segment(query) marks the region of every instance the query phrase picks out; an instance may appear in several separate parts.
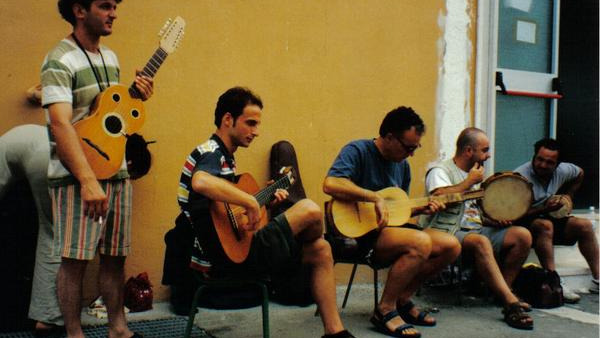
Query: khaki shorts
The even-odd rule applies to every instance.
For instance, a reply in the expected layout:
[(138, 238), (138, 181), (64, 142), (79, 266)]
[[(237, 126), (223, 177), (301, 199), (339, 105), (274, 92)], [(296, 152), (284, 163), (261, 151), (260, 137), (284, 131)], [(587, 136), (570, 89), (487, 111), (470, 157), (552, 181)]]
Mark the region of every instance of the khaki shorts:
[(99, 181), (108, 197), (108, 214), (101, 224), (83, 214), (83, 204), (80, 194), (80, 184), (53, 187), (49, 189), (52, 201), (54, 234), (53, 253), (62, 255), (62, 257), (81, 260), (92, 260), (99, 249), (100, 254), (112, 256), (127, 256), (130, 250), (131, 211), (132, 187), (130, 181), (126, 179), (113, 181)]

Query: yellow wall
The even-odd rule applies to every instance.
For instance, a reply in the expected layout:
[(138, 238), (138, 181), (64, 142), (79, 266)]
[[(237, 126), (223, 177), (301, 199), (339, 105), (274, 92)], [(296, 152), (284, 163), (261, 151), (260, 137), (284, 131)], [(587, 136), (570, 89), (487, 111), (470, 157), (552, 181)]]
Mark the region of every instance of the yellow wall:
[[(171, 228), (178, 209), (175, 196), (181, 167), (186, 156), (195, 145), (205, 140), (214, 129), (213, 114), (216, 99), (226, 89), (235, 85), (249, 86), (261, 96), (265, 104), (261, 134), (249, 149), (241, 149), (236, 154), (239, 172), (250, 171), (260, 183), (267, 180), (269, 149), (275, 141), (287, 139), (295, 146), (306, 193), (320, 204), (327, 198), (321, 191), (321, 183), (338, 150), (351, 139), (375, 137), (384, 114), (398, 105), (409, 105), (421, 114), (429, 129), (422, 142), (423, 146), (410, 161), (414, 176), (411, 196), (422, 196), (424, 168), (437, 155), (434, 146), (436, 92), (439, 62), (437, 43), (442, 33), (437, 20), (444, 7), (442, 1), (297, 1), (293, 0), (235, 1), (197, 1), (127, 0), (120, 4), (113, 35), (103, 41), (119, 55), (122, 71), (122, 83), (130, 84), (135, 68), (141, 68), (157, 47), (157, 34), (167, 17), (182, 16), (187, 22), (185, 37), (179, 49), (168, 58), (156, 77), (154, 97), (146, 103), (148, 115), (142, 132), (147, 139), (158, 140), (150, 147), (155, 161), (149, 175), (134, 184), (133, 251), (127, 262), (127, 276), (147, 270), (154, 285), (157, 299), (164, 299), (168, 293), (160, 284), (164, 250), (163, 234)], [(46, 52), (61, 38), (70, 33), (70, 26), (59, 18), (54, 1), (25, 0), (0, 2), (3, 21), (0, 25), (5, 46), (0, 53), (0, 76), (2, 80), (0, 133), (21, 123), (43, 123), (43, 111), (24, 102), (24, 91), (39, 80), (39, 67)], [(86, 296), (91, 297), (95, 291), (93, 284), (94, 274), (90, 273), (86, 281)]]

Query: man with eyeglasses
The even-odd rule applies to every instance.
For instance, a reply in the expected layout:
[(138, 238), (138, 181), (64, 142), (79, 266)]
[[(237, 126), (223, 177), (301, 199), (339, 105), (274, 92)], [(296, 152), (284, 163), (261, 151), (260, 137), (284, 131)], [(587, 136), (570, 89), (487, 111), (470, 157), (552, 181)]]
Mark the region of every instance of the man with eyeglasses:
[[(533, 320), (524, 311), (530, 311), (530, 305), (519, 301), (510, 288), (529, 252), (531, 245), (531, 236), (525, 227), (513, 226), (508, 222), (497, 222), (483, 216), (475, 200), (470, 200), (450, 206), (445, 210), (433, 216), (421, 217), (419, 223), (428, 229), (454, 235), (461, 242), (463, 264), (474, 264), (476, 271), (504, 307), (504, 319), (508, 325), (521, 329), (533, 329)], [(490, 158), (489, 140), (484, 132), (477, 128), (466, 128), (458, 135), (455, 157), (435, 163), (427, 172), (425, 182), (427, 194), (434, 195), (461, 193), (478, 188), (484, 177), (483, 163)]]
[[(408, 193), (411, 177), (409, 163), (405, 160), (420, 147), (420, 141), (425, 129), (423, 122), (419, 116), (412, 108), (401, 106), (389, 112), (381, 124), (378, 138), (355, 140), (343, 147), (329, 171), (323, 185), (323, 191), (337, 200), (373, 202), (377, 216), (378, 228), (357, 239), (360, 253), (365, 255), (374, 268), (390, 267), (387, 279), (380, 302), (375, 308), (371, 321), (379, 331), (391, 336), (412, 337), (420, 337), (420, 333), (411, 325), (435, 326), (436, 320), (426, 312), (419, 310), (409, 299), (424, 280), (438, 272), (457, 258), (460, 252), (460, 245), (454, 236), (432, 230), (422, 231), (415, 225), (407, 224), (401, 227), (388, 227), (389, 211), (384, 198), (379, 191), (389, 187), (398, 187)], [(446, 205), (432, 200), (427, 206), (411, 209), (411, 216), (422, 214), (431, 214), (444, 209)]]

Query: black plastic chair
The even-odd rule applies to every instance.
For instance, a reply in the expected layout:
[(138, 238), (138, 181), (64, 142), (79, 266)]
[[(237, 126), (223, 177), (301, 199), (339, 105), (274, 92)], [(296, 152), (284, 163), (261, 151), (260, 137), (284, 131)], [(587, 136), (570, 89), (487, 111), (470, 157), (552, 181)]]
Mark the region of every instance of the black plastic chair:
[(184, 336), (186, 338), (190, 337), (199, 301), (203, 291), (209, 288), (218, 288), (223, 289), (234, 288), (238, 289), (242, 287), (254, 286), (258, 286), (262, 294), (262, 313), (263, 335), (264, 338), (269, 338), (269, 318), (268, 307), (269, 303), (268, 290), (265, 281), (256, 279), (241, 279), (237, 278), (217, 279), (206, 279), (201, 273), (194, 271), (193, 274), (199, 285), (194, 295)]

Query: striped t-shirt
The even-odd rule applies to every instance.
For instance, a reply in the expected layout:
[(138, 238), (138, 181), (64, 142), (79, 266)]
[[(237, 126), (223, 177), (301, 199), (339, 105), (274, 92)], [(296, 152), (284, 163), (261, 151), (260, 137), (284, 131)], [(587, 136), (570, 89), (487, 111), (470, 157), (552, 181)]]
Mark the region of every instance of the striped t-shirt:
[(191, 268), (206, 272), (210, 269), (213, 264), (221, 262), (224, 258), (209, 212), (210, 200), (192, 189), (192, 179), (194, 172), (203, 171), (215, 176), (231, 181), (235, 181), (235, 161), (233, 155), (229, 153), (222, 141), (217, 135), (213, 135), (210, 139), (195, 148), (190, 154), (185, 161), (180, 179), (177, 199), (182, 211), (187, 217), (193, 226), (196, 236), (190, 264)]
[[(41, 67), (42, 105), (45, 109), (47, 123), (50, 124), (48, 105), (61, 102), (72, 104), (73, 109), (72, 124), (88, 116), (91, 106), (100, 90), (96, 78), (87, 58), (83, 52), (74, 41), (66, 38), (58, 43), (46, 56)], [(106, 47), (101, 45), (99, 54), (86, 51), (96, 70), (103, 88), (119, 83), (120, 73), (118, 60), (116, 54)], [(54, 186), (75, 183), (75, 179), (61, 163), (56, 152), (56, 146), (53, 136), (49, 132), (51, 157), (48, 170), (49, 185)], [(124, 159), (121, 169), (114, 178), (127, 178), (126, 163)], [(108, 73), (109, 80), (105, 79)]]

